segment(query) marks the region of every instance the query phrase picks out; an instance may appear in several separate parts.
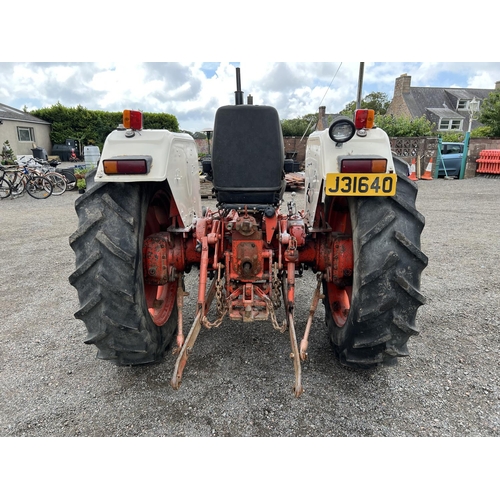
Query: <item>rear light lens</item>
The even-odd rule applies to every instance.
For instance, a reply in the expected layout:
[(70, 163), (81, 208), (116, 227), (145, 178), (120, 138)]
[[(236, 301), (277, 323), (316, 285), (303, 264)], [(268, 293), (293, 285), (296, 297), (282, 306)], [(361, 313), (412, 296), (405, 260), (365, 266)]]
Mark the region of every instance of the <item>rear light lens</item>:
[(372, 159), (366, 158), (345, 158), (341, 160), (341, 173), (385, 173), (387, 168), (387, 160), (383, 158)]
[(354, 136), (355, 132), (355, 126), (352, 120), (346, 117), (339, 117), (333, 121), (329, 128), (329, 135), (332, 140), (337, 143), (343, 143), (348, 141)]
[(143, 124), (143, 119), (142, 112), (138, 111), (128, 110), (123, 110), (123, 126), (127, 129), (142, 130)]
[(147, 174), (150, 170), (152, 162), (152, 156), (133, 157), (129, 156), (127, 157), (116, 157), (104, 160), (102, 162), (105, 175), (130, 174)]
[(357, 130), (364, 129), (371, 129), (374, 124), (374, 110), (368, 109), (358, 109), (355, 113), (355, 127)]

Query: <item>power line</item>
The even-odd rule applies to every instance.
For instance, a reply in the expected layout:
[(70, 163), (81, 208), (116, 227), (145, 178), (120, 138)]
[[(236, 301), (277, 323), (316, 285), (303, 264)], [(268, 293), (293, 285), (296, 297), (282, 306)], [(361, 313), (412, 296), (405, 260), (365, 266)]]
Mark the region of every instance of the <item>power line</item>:
[[(318, 108), (320, 107), (327, 94), (330, 89), (333, 82), (339, 71), (341, 66), (342, 66), (342, 62), (341, 62), (331, 81), (322, 99), (319, 104)], [(313, 118), (312, 117), (300, 141), (299, 140), (299, 144), (301, 143), (309, 128), (313, 120)]]

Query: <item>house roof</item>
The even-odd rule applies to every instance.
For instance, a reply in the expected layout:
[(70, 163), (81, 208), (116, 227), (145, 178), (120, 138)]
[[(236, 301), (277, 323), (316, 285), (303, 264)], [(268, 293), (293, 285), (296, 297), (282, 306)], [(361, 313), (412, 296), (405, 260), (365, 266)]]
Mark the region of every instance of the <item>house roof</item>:
[[(404, 99), (412, 116), (421, 116), (426, 114), (426, 110), (433, 110), (438, 108), (443, 112), (447, 107), (450, 111), (456, 108), (454, 102), (458, 99), (464, 99), (471, 100), (475, 97), (481, 100), (486, 99), (490, 93), (495, 89), (473, 89), (426, 87), (411, 87), (410, 92), (402, 94)], [(464, 113), (468, 114), (468, 111), (464, 110)], [(463, 117), (460, 113), (458, 117)]]
[(36, 123), (50, 125), (50, 123), (34, 116), (29, 113), (19, 110), (4, 104), (0, 103), (0, 120), (22, 121), (23, 122)]
[(432, 114), (436, 115), (440, 118), (449, 119), (461, 119), (464, 117), (455, 111), (447, 108), (427, 108), (427, 111), (432, 113)]

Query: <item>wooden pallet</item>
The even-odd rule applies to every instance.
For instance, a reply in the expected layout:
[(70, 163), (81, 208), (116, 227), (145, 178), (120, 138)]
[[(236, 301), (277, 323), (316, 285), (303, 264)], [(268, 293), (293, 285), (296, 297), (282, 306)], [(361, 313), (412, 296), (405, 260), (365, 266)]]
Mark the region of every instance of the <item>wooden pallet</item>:
[[(305, 179), (303, 175), (291, 173), (285, 174), (286, 188), (288, 190), (300, 190), (304, 189), (305, 185)], [(217, 199), (213, 191), (213, 184), (211, 181), (207, 181), (204, 177), (200, 177), (200, 194), (202, 199)]]
[(288, 173), (286, 175), (285, 173), (286, 189), (289, 190), (297, 190), (304, 189), (305, 185), (305, 178), (302, 174)]

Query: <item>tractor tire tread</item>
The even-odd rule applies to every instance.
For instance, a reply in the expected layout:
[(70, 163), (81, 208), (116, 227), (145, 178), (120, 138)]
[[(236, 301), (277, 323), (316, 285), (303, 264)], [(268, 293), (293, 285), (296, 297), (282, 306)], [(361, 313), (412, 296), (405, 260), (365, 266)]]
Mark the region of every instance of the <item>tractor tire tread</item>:
[(130, 365), (160, 362), (174, 335), (177, 323), (177, 313), (176, 306), (165, 325), (157, 326), (153, 322), (146, 308), (142, 275), (142, 222), (145, 200), (152, 188), (146, 184), (94, 183), (91, 178), (89, 189), (76, 200), (75, 207), (80, 224), (68, 241), (76, 255), (75, 271), (69, 276), (69, 283), (77, 289), (81, 306), (74, 317), (85, 322), (88, 333), (84, 343), (97, 345), (97, 358), (111, 360), (118, 365)]
[(332, 316), (325, 285), (325, 314), (330, 340), (342, 364), (356, 368), (365, 368), (389, 362), (395, 358), (408, 355), (407, 343), (410, 337), (419, 334), (415, 323), (418, 308), (426, 302), (420, 291), (420, 276), (428, 261), (426, 256), (420, 249), (420, 236), (425, 224), (425, 219), (415, 207), (417, 184), (406, 177), (405, 165), (399, 165), (395, 158), (396, 169), (398, 175), (397, 194), (393, 197), (354, 198), (349, 201), (353, 226), (353, 243), (357, 251), (351, 308), (347, 321), (342, 327), (337, 326)]

